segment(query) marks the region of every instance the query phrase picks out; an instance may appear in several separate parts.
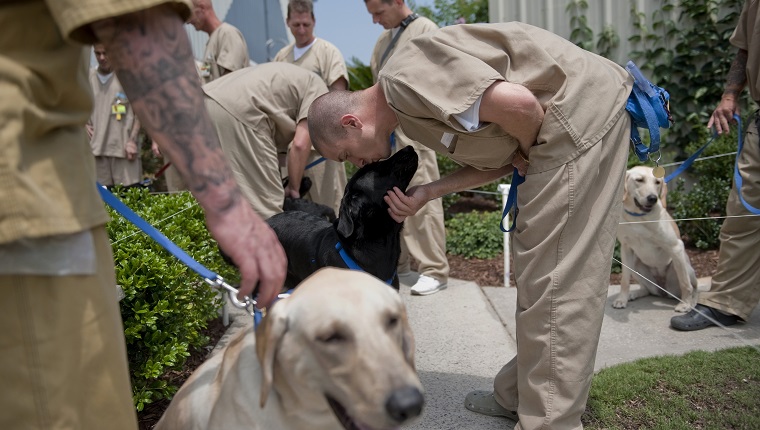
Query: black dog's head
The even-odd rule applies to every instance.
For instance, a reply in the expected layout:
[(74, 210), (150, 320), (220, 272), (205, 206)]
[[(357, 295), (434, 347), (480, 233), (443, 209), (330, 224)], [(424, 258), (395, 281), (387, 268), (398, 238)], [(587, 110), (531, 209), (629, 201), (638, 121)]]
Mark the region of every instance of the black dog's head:
[(370, 239), (377, 235), (385, 237), (393, 228), (392, 224), (397, 224), (388, 213), (388, 204), (383, 200), (388, 191), (395, 187), (405, 191), (416, 171), (418, 166), (418, 156), (410, 145), (400, 150), (388, 159), (366, 165), (357, 171), (348, 182), (341, 202), (340, 213), (337, 221), (337, 231), (343, 240), (355, 236), (365, 239)]

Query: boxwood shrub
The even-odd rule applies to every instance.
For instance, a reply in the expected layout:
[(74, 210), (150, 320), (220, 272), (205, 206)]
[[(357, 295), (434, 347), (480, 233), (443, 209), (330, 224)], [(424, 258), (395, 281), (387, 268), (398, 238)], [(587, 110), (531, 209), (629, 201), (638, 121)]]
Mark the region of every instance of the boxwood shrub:
[[(135, 408), (139, 411), (148, 403), (171, 396), (178, 389), (167, 375), (173, 370), (180, 370), (193, 349), (205, 347), (210, 340), (201, 333), (211, 319), (217, 318), (221, 303), (216, 292), (205, 283), (202, 278), (116, 212), (111, 211), (112, 218), (107, 227), (114, 254), (117, 282), (125, 292), (120, 304), (125, 333)], [(151, 195), (145, 189), (116, 190), (127, 205), (201, 264), (232, 282), (237, 281), (233, 269), (225, 264), (217, 252), (217, 246), (206, 228), (202, 210), (189, 193)]]

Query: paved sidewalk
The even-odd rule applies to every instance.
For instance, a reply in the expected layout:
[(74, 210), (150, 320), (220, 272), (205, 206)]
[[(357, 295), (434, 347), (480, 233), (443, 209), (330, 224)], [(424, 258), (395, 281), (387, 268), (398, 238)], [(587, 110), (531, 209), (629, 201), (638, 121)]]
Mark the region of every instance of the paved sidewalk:
[[(402, 279), (402, 291), (416, 339), (416, 361), (419, 374), (426, 391), (426, 406), (422, 417), (415, 423), (404, 428), (419, 430), (425, 429), (436, 430), (493, 430), (507, 428), (505, 419), (484, 416), (467, 411), (462, 404), (466, 393), (475, 389), (492, 389), (492, 378), (515, 353), (514, 317), (516, 298), (516, 288), (480, 286), (469, 281), (451, 280), (447, 289), (430, 296), (409, 296), (409, 286), (416, 280)], [(755, 310), (748, 324), (735, 325), (725, 330), (715, 327), (695, 332), (679, 332), (669, 327), (669, 320), (674, 314), (675, 300), (649, 296), (629, 303), (626, 309), (614, 309), (611, 304), (619, 290), (619, 286), (611, 286), (604, 319), (595, 370), (640, 358), (670, 354), (681, 354), (694, 350), (712, 350), (745, 345), (744, 341), (760, 346), (760, 310)], [(701, 289), (709, 289), (709, 278), (700, 280)]]
[[(417, 430), (502, 430), (508, 428), (506, 419), (489, 417), (470, 412), (464, 408), (464, 396), (473, 389), (492, 389), (492, 378), (516, 352), (514, 319), (516, 292), (514, 288), (481, 286), (469, 281), (451, 279), (447, 289), (429, 296), (411, 296), (408, 289), (416, 280), (416, 276), (402, 278), (401, 291), (415, 336), (417, 369), (426, 393), (426, 404), (421, 418), (404, 429)], [(675, 300), (650, 296), (630, 302), (626, 309), (614, 309), (611, 304), (619, 290), (619, 286), (611, 286), (607, 303), (595, 370), (640, 358), (670, 354), (681, 354), (694, 350), (713, 350), (749, 344), (760, 345), (760, 310), (755, 310), (748, 324), (740, 324), (724, 330), (715, 327), (696, 332), (678, 332), (669, 327), (669, 319), (676, 314), (673, 309)], [(225, 344), (231, 334), (240, 329), (250, 329), (250, 316), (232, 310), (232, 325), (217, 347)], [(709, 289), (709, 278), (700, 280), (701, 289)]]

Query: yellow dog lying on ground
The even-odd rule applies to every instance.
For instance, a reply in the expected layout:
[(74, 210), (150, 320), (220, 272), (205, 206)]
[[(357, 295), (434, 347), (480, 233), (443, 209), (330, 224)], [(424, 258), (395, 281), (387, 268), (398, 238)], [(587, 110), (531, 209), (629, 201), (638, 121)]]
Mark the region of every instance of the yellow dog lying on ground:
[(421, 384), (414, 368), (414, 341), (402, 300), (396, 291), (376, 278), (363, 272), (334, 268), (323, 268), (304, 280), (291, 296), (274, 303), (254, 333), (245, 329), (224, 348), (198, 368), (175, 395), (169, 407), (155, 428), (159, 430), (222, 429), (286, 430), (291, 429), (329, 430), (350, 429), (382, 430), (396, 428), (420, 415), (424, 402)]
[[(620, 292), (613, 304), (613, 308), (625, 308), (628, 301), (651, 294), (670, 297), (652, 283), (652, 281), (683, 301), (674, 307), (676, 312), (688, 312), (696, 303), (698, 295), (696, 274), (691, 265), (677, 226), (666, 210), (665, 203), (667, 188), (663, 179), (654, 177), (651, 167), (637, 166), (626, 171), (622, 221), (633, 224), (621, 224), (618, 229), (617, 236), (621, 246), (622, 275)], [(630, 278), (632, 274), (641, 287), (637, 292), (630, 293)]]

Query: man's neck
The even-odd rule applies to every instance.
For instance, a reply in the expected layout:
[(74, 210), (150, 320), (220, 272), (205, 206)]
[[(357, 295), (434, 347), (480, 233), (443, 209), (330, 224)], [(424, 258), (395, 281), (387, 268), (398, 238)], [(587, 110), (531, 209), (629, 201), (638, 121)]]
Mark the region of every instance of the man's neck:
[(304, 48), (310, 45), (316, 40), (316, 36), (312, 36), (312, 38), (307, 42), (303, 44), (300, 44), (296, 43), (296, 47), (299, 48)]
[(387, 132), (389, 135), (398, 125), (398, 119), (393, 111), (390, 107), (379, 83), (377, 83), (370, 87), (366, 91), (367, 105), (371, 106), (372, 110), (375, 114), (375, 127), (380, 133)]
[(205, 26), (204, 31), (208, 33), (210, 35), (217, 29), (221, 26), (222, 22), (215, 16), (208, 18), (208, 21)]
[(398, 28), (401, 24), (403, 20), (407, 18), (409, 15), (413, 14), (413, 11), (406, 5), (405, 4), (402, 10), (401, 18), (395, 26), (394, 28)]

